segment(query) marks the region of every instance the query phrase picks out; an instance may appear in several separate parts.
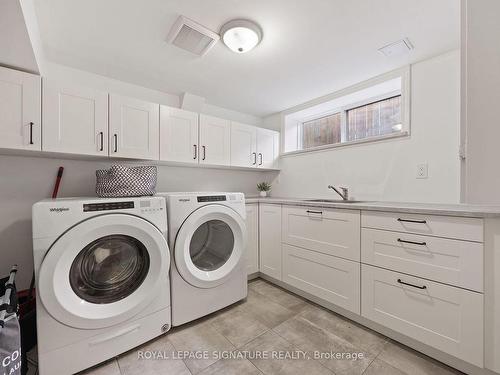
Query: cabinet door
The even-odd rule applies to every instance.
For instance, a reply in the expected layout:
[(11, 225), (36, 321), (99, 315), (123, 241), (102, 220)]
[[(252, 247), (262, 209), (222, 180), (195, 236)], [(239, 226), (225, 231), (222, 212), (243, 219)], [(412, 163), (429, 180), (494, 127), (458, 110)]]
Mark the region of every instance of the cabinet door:
[(274, 168), (276, 159), (278, 155), (277, 144), (278, 136), (278, 132), (270, 130), (261, 128), (257, 128), (257, 166), (261, 168)]
[(281, 270), (282, 266), (281, 251), (281, 205), (259, 204), (259, 239), (260, 261), (260, 272), (276, 279), (281, 280)]
[(283, 206), (283, 242), (292, 245), (323, 253), (328, 255), (332, 255), (351, 260), (360, 261), (360, 212), (356, 210), (338, 209), (330, 209), (318, 207)]
[(39, 76), (0, 67), (0, 148), (22, 149), (33, 150), (41, 150), (41, 80)]
[(360, 315), (360, 264), (356, 262), (289, 245), (282, 244), (283, 258), (283, 282), (288, 284), (338, 306)]
[(161, 105), (160, 108), (160, 160), (190, 163), (198, 163), (199, 158), (198, 139), (198, 129), (199, 115), (196, 113), (176, 108), (169, 107)]
[(199, 138), (200, 154), (200, 164), (226, 165), (230, 165), (230, 137), (231, 133), (230, 128), (230, 121), (216, 117), (200, 114), (200, 134)]
[(80, 87), (66, 87), (44, 80), (43, 91), (43, 151), (71, 153), (89, 155), (108, 155), (108, 93)]
[(253, 167), (257, 167), (257, 152), (256, 148), (257, 142), (257, 129), (256, 127), (234, 122), (231, 122), (231, 166)]
[(483, 298), (482, 294), (419, 278), (363, 264), (362, 269), (362, 289), (361, 293), (362, 316), (391, 329), (477, 366), (483, 367)]
[(246, 256), (247, 274), (251, 274), (255, 273), (259, 271), (259, 249), (258, 212), (258, 204), (246, 204), (246, 216), (247, 238)]
[(122, 157), (127, 158), (159, 160), (159, 104), (156, 104), (135, 99), (112, 94), (110, 95), (109, 132), (109, 154), (113, 157)]

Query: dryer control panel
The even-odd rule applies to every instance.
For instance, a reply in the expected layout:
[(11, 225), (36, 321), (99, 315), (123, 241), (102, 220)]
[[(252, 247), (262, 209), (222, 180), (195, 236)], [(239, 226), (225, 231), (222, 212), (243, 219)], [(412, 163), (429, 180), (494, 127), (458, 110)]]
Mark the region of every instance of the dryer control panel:
[(212, 196), (198, 196), (197, 199), (198, 202), (211, 202), (222, 201), (226, 201), (226, 196), (224, 195), (214, 195)]

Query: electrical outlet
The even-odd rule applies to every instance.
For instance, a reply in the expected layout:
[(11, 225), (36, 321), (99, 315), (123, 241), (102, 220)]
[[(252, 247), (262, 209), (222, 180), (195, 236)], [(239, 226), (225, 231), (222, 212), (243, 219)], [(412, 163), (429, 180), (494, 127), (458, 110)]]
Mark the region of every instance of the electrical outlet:
[(426, 163), (422, 164), (418, 164), (417, 167), (416, 178), (419, 179), (427, 179), (428, 177), (428, 164)]

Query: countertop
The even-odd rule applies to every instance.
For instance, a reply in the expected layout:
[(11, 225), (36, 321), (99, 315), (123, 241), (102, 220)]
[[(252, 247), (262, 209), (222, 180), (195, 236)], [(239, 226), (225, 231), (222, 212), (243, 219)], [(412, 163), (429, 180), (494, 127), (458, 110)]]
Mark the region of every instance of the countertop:
[(317, 202), (306, 201), (307, 198), (292, 198), (270, 197), (263, 198), (261, 197), (249, 196), (245, 198), (247, 203), (263, 203), (304, 206), (313, 207), (352, 209), (374, 211), (378, 211), (420, 214), (427, 214), (464, 217), (489, 218), (500, 217), (500, 205), (480, 205), (458, 204), (441, 204), (423, 203), (366, 201), (355, 203)]

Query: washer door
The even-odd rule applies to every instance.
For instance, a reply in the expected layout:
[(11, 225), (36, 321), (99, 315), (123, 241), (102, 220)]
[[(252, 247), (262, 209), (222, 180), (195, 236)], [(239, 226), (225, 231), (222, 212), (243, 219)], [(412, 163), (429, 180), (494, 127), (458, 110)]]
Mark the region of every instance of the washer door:
[(241, 260), (246, 241), (246, 229), (244, 221), (237, 212), (225, 206), (212, 204), (200, 208), (192, 213), (183, 223), (177, 235), (175, 243), (175, 261), (178, 271), (185, 281), (196, 287), (209, 288), (217, 286), (225, 282), (231, 275)]
[(168, 285), (162, 285), (161, 281), (168, 275), (170, 261), (168, 245), (162, 233), (150, 222), (135, 216), (123, 214), (109, 214), (90, 218), (67, 231), (52, 245), (42, 263), (39, 274), (38, 290), (42, 303), (50, 314), (58, 321), (74, 328), (94, 329), (108, 327), (125, 321), (146, 307)]

